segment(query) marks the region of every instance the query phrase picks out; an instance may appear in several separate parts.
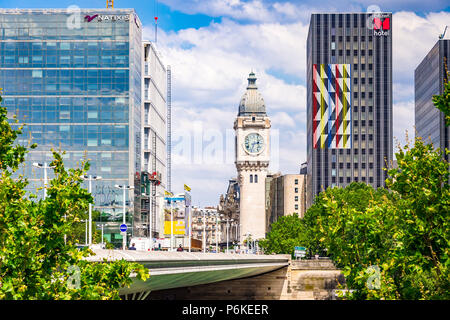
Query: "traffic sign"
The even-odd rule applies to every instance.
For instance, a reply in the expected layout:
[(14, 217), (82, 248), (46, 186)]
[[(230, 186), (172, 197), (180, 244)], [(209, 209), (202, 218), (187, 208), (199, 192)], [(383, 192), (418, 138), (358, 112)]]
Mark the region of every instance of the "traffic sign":
[(120, 231), (122, 232), (126, 232), (127, 230), (127, 225), (125, 224), (121, 224), (120, 227)]
[(297, 259), (297, 257), (301, 257), (302, 258), (306, 256), (306, 248), (304, 247), (298, 247), (296, 246), (295, 248), (294, 255)]

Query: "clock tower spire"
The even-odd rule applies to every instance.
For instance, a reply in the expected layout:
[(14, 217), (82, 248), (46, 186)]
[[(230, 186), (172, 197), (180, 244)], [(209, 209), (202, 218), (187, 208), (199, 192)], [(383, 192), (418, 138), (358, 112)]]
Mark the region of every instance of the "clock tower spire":
[(240, 241), (241, 243), (250, 236), (252, 240), (256, 240), (264, 238), (266, 233), (265, 184), (270, 157), (270, 129), (271, 125), (270, 120), (266, 113), (266, 108), (264, 100), (258, 91), (255, 74), (251, 72), (248, 78), (248, 84), (247, 89), (240, 101), (238, 115), (234, 124), (236, 139), (235, 151), (236, 157), (235, 161), (240, 189)]

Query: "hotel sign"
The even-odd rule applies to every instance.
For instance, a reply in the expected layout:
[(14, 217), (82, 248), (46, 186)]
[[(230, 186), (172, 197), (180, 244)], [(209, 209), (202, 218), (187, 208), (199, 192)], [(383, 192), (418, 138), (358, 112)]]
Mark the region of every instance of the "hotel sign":
[(390, 30), (391, 29), (390, 18), (389, 16), (375, 15), (373, 19), (373, 24), (374, 36), (389, 36)]

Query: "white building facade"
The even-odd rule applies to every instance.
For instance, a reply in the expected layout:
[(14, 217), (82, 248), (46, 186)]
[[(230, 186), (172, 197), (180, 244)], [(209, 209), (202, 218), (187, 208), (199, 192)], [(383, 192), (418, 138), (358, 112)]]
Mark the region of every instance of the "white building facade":
[[(149, 41), (143, 41), (142, 78), (142, 111), (141, 115), (142, 131), (142, 138), (143, 136), (141, 155), (141, 173), (148, 172), (150, 176), (156, 171), (160, 184), (155, 187), (151, 186), (146, 200), (143, 196), (142, 207), (142, 216), (141, 227), (148, 230), (151, 219), (151, 233), (153, 237), (162, 235), (164, 227), (164, 191), (167, 186), (167, 70), (161, 59), (161, 57), (153, 43)], [(148, 235), (148, 231), (144, 234)]]

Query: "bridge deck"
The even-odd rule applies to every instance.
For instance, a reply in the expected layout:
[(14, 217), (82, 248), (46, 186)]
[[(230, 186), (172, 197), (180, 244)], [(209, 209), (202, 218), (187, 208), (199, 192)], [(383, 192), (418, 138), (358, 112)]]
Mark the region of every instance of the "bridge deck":
[(119, 292), (122, 294), (130, 294), (181, 287), (191, 286), (254, 276), (279, 269), (288, 265), (290, 257), (289, 255), (262, 255), (240, 254), (208, 253), (170, 252), (159, 251), (147, 252), (143, 251), (103, 250), (93, 250), (96, 255), (86, 259), (95, 262), (111, 261), (124, 259), (142, 264), (150, 270), (150, 278), (145, 282), (135, 279), (129, 288), (124, 288)]

